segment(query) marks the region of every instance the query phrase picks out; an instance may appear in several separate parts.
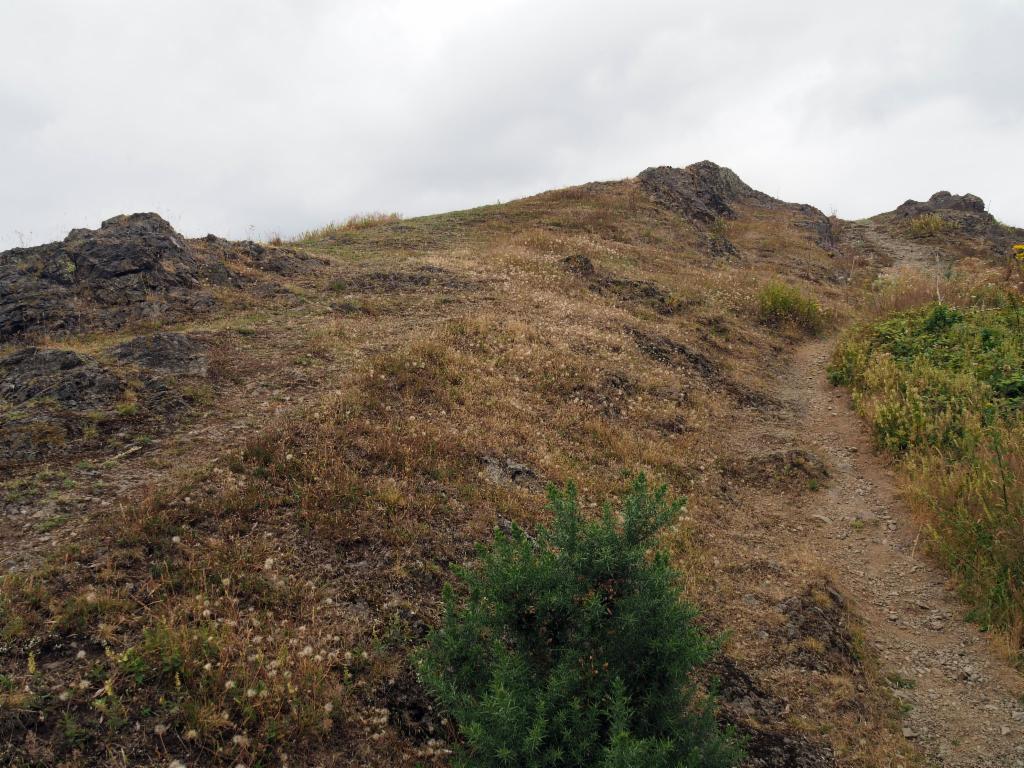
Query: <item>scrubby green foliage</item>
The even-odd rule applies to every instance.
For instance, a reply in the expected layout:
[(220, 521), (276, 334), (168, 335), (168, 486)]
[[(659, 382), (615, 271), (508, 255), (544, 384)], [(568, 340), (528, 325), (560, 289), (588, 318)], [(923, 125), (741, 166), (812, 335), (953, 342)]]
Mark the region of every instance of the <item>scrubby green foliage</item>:
[(955, 228), (952, 222), (937, 214), (923, 214), (910, 220), (908, 227), (909, 235), (914, 238), (929, 238), (948, 233)]
[(850, 387), (857, 407), (869, 419), (878, 444), (903, 458), (910, 470), (912, 498), (931, 524), (932, 548), (955, 575), (963, 593), (974, 604), (974, 619), (1002, 628), (1019, 648), (1024, 628), (1024, 342), (1024, 314), (1015, 295), (1006, 293), (998, 303), (957, 308), (941, 303), (933, 303), (854, 330), (838, 346), (828, 372), (833, 383)]
[(717, 729), (709, 698), (698, 695), (691, 675), (715, 651), (715, 644), (694, 624), (695, 610), (682, 601), (676, 575), (663, 551), (651, 552), (658, 531), (677, 517), (682, 503), (668, 501), (665, 486), (652, 491), (640, 475), (617, 513), (607, 504), (599, 520), (583, 521), (572, 483), (563, 492), (549, 491), (555, 522), (533, 540), (517, 529), (509, 536), (498, 534), (491, 548), (482, 550), (479, 568), (461, 573), (469, 592), (463, 602), (447, 587), (444, 624), (430, 636), (419, 662), (422, 680), (456, 721), (465, 740), (458, 764), (465, 766), (699, 766), (710, 768), (737, 764), (741, 752), (733, 736)]
[(819, 334), (825, 326), (825, 314), (816, 300), (803, 294), (800, 290), (787, 284), (772, 280), (764, 286), (758, 294), (758, 317), (763, 324), (774, 326), (794, 326), (808, 333)]
[(882, 446), (896, 451), (933, 447), (968, 456), (976, 447), (985, 427), (1019, 412), (1024, 400), (1024, 311), (1009, 299), (999, 306), (956, 309), (940, 302), (897, 315), (854, 332), (839, 345), (828, 372), (833, 383), (850, 386), (859, 397), (870, 397), (876, 438)]

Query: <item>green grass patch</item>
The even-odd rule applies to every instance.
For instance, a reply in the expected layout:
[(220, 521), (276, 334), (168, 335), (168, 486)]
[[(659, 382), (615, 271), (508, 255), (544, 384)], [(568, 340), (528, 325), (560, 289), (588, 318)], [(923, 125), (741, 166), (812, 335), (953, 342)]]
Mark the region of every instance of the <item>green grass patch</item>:
[(807, 296), (797, 288), (778, 281), (771, 281), (761, 288), (757, 296), (757, 311), (760, 322), (766, 325), (776, 327), (794, 327), (804, 332), (815, 335), (821, 332), (825, 326), (826, 315), (816, 300)]
[(839, 343), (828, 370), (832, 383), (850, 387), (857, 408), (869, 421), (878, 445), (900, 457), (906, 465), (911, 502), (929, 523), (931, 549), (954, 574), (964, 597), (973, 605), (972, 619), (1007, 633), (1015, 652), (1021, 650), (1024, 636), (1024, 319), (1019, 297), (1007, 293), (999, 302), (956, 307), (937, 302), (854, 329)]
[(955, 229), (955, 225), (950, 221), (937, 214), (925, 214), (912, 218), (907, 226), (909, 236), (916, 239), (921, 239), (930, 238), (946, 234)]

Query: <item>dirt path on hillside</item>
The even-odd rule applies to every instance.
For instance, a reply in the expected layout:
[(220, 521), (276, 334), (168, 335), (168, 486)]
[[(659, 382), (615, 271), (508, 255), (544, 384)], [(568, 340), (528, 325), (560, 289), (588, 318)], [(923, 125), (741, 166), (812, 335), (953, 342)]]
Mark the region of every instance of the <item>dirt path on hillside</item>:
[(811, 446), (829, 466), (831, 477), (825, 488), (802, 504), (808, 548), (825, 564), (864, 620), (866, 634), (905, 709), (904, 735), (918, 744), (932, 765), (960, 768), (1024, 766), (1024, 679), (1002, 660), (987, 637), (962, 620), (966, 609), (947, 588), (944, 573), (921, 552), (920, 530), (899, 498), (894, 474), (872, 450), (870, 436), (843, 391), (831, 387), (824, 376), (832, 341), (814, 341), (799, 348), (789, 375), (778, 384), (778, 396), (790, 405), (783, 429), (791, 432), (795, 443)]

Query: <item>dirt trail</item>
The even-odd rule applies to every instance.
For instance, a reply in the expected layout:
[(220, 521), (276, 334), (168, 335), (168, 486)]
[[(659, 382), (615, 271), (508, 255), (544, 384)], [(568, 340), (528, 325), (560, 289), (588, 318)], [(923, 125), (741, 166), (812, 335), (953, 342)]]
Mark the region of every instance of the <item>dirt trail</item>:
[(792, 431), (811, 443), (830, 468), (832, 478), (807, 512), (819, 515), (807, 529), (808, 544), (830, 569), (863, 618), (867, 636), (907, 710), (904, 734), (918, 743), (934, 765), (965, 768), (1024, 766), (1024, 680), (998, 655), (989, 639), (963, 620), (965, 608), (948, 589), (945, 574), (921, 553), (919, 528), (898, 495), (894, 475), (873, 452), (868, 431), (853, 411), (847, 395), (829, 386), (824, 373), (831, 341), (814, 341), (799, 349), (792, 371), (779, 394), (794, 405)]
[[(988, 637), (963, 620), (967, 609), (950, 591), (946, 574), (923, 553), (922, 530), (900, 498), (896, 475), (874, 451), (870, 435), (845, 392), (828, 384), (825, 371), (834, 340), (818, 340), (801, 345), (786, 376), (775, 381), (776, 396), (785, 403), (779, 437), (813, 450), (828, 465), (831, 477), (822, 492), (805, 498), (790, 514), (801, 515), (807, 551), (829, 569), (864, 621), (866, 635), (905, 710), (904, 735), (919, 745), (929, 764), (951, 768), (1024, 768), (1024, 678), (1012, 669)], [(893, 265), (883, 272), (892, 277), (907, 269), (933, 273), (938, 262), (928, 247), (895, 240), (868, 222), (856, 222), (850, 235), (856, 244), (891, 258)]]

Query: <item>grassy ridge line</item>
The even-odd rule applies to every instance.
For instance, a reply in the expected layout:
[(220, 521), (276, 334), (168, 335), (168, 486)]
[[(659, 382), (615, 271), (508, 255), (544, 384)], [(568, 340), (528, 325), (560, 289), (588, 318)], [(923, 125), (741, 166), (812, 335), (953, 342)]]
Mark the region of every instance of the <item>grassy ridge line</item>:
[(1024, 310), (1016, 293), (993, 291), (977, 294), (959, 307), (936, 301), (856, 328), (839, 343), (828, 370), (833, 384), (849, 386), (857, 408), (870, 422), (878, 445), (900, 457), (906, 465), (911, 503), (929, 525), (931, 550), (954, 575), (961, 593), (972, 606), (971, 619), (1006, 633), (1013, 653), (1020, 652), (1024, 638), (1024, 335)]

